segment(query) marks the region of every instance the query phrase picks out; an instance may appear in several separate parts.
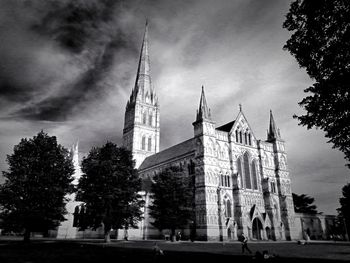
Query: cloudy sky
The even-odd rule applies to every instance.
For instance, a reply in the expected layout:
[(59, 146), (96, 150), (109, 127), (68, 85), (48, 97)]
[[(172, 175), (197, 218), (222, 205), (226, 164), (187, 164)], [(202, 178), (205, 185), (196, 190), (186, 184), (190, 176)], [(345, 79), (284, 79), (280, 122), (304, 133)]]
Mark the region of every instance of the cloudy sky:
[(291, 34), (281, 27), (291, 1), (275, 0), (188, 0), (178, 1), (166, 0), (132, 1), (96, 0), (0, 0), (0, 170), (6, 170), (6, 155), (12, 153), (13, 147), (22, 137), (31, 137), (42, 129), (52, 135), (56, 135), (60, 143), (67, 147), (79, 139), (81, 155), (86, 155), (92, 146), (98, 146), (109, 140), (121, 145), (125, 105), (134, 83), (138, 59), (146, 16), (149, 21), (149, 31), (152, 78), (160, 101), (161, 113), (161, 150), (193, 136), (192, 123), (198, 106), (201, 86), (205, 86), (207, 101), (218, 126), (232, 120), (237, 116), (239, 103), (243, 104), (243, 110), (257, 138), (265, 139), (268, 125), (269, 109), (273, 110), (275, 119), (287, 144), (288, 158), (293, 191), (313, 196), (320, 211), (335, 214), (342, 188), (349, 180), (349, 171), (345, 166), (343, 154), (331, 148), (322, 131), (310, 130), (299, 126), (292, 116), (303, 112), (297, 103), (306, 95), (302, 91), (313, 82), (290, 54), (281, 48)]

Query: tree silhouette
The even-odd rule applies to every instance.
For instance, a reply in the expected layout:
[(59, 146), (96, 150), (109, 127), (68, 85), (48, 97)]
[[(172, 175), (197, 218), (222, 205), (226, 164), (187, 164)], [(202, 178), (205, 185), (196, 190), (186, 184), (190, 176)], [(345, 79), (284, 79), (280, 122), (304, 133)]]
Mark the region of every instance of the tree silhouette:
[[(319, 128), (325, 131), (325, 135), (333, 145), (345, 154), (345, 158), (350, 162), (350, 94), (349, 90), (350, 76), (350, 1), (346, 0), (297, 0), (292, 2), (283, 27), (292, 32), (292, 35), (283, 48), (287, 50), (297, 59), (300, 67), (305, 68), (309, 76), (315, 81), (313, 85), (304, 90), (308, 95), (298, 104), (306, 110), (306, 114), (299, 116), (293, 116), (299, 120), (299, 124), (305, 126), (309, 129), (313, 127)], [(346, 165), (350, 168), (350, 163)]]
[(339, 200), (341, 207), (337, 209), (339, 213), (339, 216), (343, 218), (344, 220), (342, 223), (345, 221), (345, 225), (347, 234), (349, 235), (350, 231), (350, 183), (349, 183), (343, 187), (342, 190), (342, 196)]
[(294, 193), (292, 193), (294, 205), (295, 212), (300, 213), (316, 214), (317, 212), (316, 208), (317, 209), (316, 205), (312, 204), (314, 203), (314, 198), (304, 194), (299, 195)]
[(77, 200), (85, 203), (83, 207), (84, 211), (81, 217), (80, 228), (83, 229), (90, 227), (94, 229), (98, 228), (103, 224), (105, 235), (105, 241), (110, 243), (110, 232), (112, 228), (116, 229), (132, 227), (137, 227), (137, 223), (141, 218), (142, 213), (141, 208), (144, 202), (138, 193), (141, 189), (141, 181), (134, 166), (131, 152), (108, 141), (104, 146), (91, 149), (88, 156), (82, 160), (82, 170), (83, 174), (79, 181), (77, 195)]
[(65, 195), (73, 190), (71, 183), (73, 179), (74, 168), (70, 157), (67, 150), (58, 144), (55, 136), (50, 136), (42, 131), (30, 139), (22, 139), (20, 143), (14, 147), (14, 151), (12, 155), (7, 155), (7, 161), (9, 165), (8, 171), (2, 173), (6, 179), (4, 184), (0, 186), (0, 205), (1, 217), (3, 220), (3, 229), (10, 231), (19, 232), (24, 230), (24, 240), (29, 241), (31, 232), (36, 231), (46, 231), (59, 225), (64, 219), (66, 199)]
[(192, 177), (183, 175), (185, 174), (180, 168), (173, 166), (166, 169), (153, 177), (154, 182), (151, 187), (153, 196), (153, 202), (150, 208), (150, 214), (154, 219), (153, 225), (160, 230), (170, 229), (172, 238), (174, 237), (176, 228), (184, 228), (193, 218), (193, 203), (194, 199), (193, 190), (193, 182)]

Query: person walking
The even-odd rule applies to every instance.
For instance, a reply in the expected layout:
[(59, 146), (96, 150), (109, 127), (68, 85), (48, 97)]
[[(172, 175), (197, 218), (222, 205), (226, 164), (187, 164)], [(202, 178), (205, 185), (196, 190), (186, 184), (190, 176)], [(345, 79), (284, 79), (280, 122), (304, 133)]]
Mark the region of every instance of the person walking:
[(162, 251), (156, 242), (155, 241), (153, 248), (153, 256), (154, 254), (153, 260), (154, 258), (153, 262), (160, 262), (162, 257), (164, 256), (164, 254), (163, 249)]
[(244, 253), (246, 249), (250, 254), (252, 253), (250, 249), (249, 250), (248, 246), (247, 242), (248, 244), (248, 239), (245, 235), (243, 232), (241, 236), (242, 248), (242, 253)]

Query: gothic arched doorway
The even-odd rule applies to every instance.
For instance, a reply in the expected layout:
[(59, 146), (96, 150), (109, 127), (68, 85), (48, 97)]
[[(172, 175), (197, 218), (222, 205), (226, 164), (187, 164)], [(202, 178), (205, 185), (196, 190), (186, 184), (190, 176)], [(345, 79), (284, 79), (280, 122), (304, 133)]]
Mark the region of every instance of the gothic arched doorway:
[(261, 240), (262, 238), (262, 233), (263, 227), (261, 222), (257, 217), (255, 218), (254, 219), (252, 223), (252, 231), (253, 239)]
[(265, 228), (266, 232), (266, 236), (268, 240), (272, 240), (271, 230), (270, 227), (267, 227)]
[(228, 228), (227, 231), (227, 235), (229, 240), (233, 239), (232, 238), (232, 233), (231, 228)]

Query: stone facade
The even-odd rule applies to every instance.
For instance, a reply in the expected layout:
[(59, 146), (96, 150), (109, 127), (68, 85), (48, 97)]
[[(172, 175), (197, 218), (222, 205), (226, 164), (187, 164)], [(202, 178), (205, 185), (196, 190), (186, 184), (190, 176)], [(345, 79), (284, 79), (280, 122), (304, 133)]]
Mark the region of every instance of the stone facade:
[[(151, 82), (147, 30), (147, 24), (141, 51), (135, 86), (126, 107), (123, 135), (123, 144), (132, 151), (134, 157), (141, 176), (145, 181), (151, 180), (154, 175), (166, 167), (175, 165), (183, 167), (187, 176), (193, 176), (195, 181), (195, 218), (194, 222), (197, 239), (206, 240), (219, 240), (236, 239), (243, 232), (253, 239), (275, 239), (290, 240), (296, 237), (296, 232), (294, 224), (294, 212), (290, 180), (284, 143), (276, 126), (271, 111), (270, 116), (270, 125), (267, 140), (263, 141), (256, 138), (241, 108), (236, 119), (218, 128), (212, 119), (203, 88), (195, 122), (193, 123), (194, 137), (159, 153), (159, 104)], [(146, 205), (144, 222), (141, 222), (143, 238), (159, 236), (159, 232), (152, 227)], [(149, 197), (149, 189), (144, 189), (144, 197), (148, 206), (152, 201)], [(188, 233), (189, 229), (183, 231)]]
[[(152, 180), (153, 175), (170, 166), (178, 166), (183, 167), (186, 174), (195, 178), (195, 184), (196, 238), (202, 240), (235, 240), (243, 232), (252, 239), (258, 239), (291, 240), (297, 237), (294, 221), (294, 207), (292, 197), (291, 186), (284, 143), (276, 127), (272, 114), (270, 112), (270, 126), (267, 140), (263, 141), (256, 138), (241, 108), (235, 120), (216, 128), (206, 101), (204, 90), (203, 88), (196, 120), (193, 124), (194, 128), (194, 137), (191, 139), (146, 158), (139, 168), (140, 174), (144, 180)], [(149, 224), (149, 228), (154, 232), (150, 236), (155, 236), (156, 230)]]

